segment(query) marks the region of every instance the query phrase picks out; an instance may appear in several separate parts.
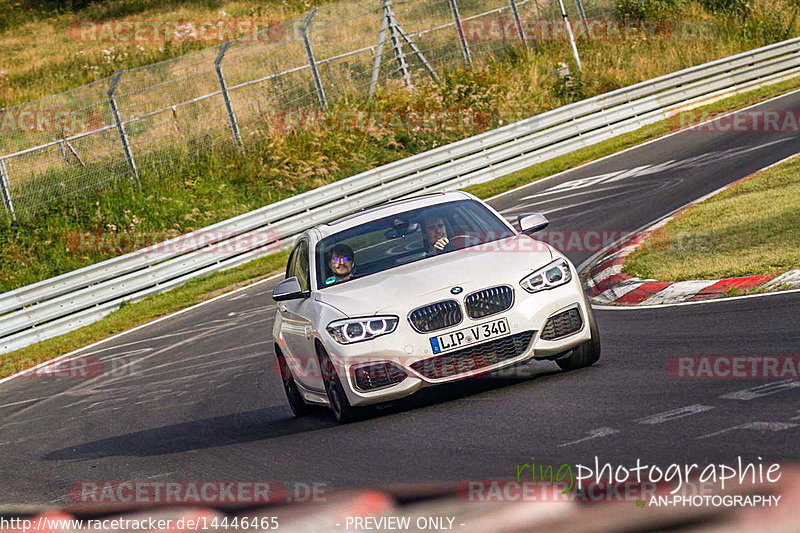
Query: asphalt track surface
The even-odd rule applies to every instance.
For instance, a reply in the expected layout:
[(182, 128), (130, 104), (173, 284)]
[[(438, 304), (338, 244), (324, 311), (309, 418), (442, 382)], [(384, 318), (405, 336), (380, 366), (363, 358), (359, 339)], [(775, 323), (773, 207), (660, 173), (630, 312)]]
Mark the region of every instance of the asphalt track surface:
[[(87, 351), (104, 362), (106, 372), (90, 379), (40, 379), (23, 376), (0, 385), (0, 503), (70, 504), (69, 487), (77, 481), (139, 480), (146, 481), (236, 480), (326, 484), (326, 489), (411, 483), (513, 478), (518, 463), (590, 465), (594, 458), (617, 465), (728, 462), (736, 460), (789, 463), (798, 459), (800, 428), (800, 380), (678, 379), (667, 375), (667, 360), (682, 355), (800, 356), (799, 293), (650, 309), (597, 310), (604, 354), (596, 366), (564, 374), (552, 362), (537, 362), (517, 369), (515, 375), (496, 376), (428, 390), (374, 418), (341, 427), (324, 411), (298, 420), (291, 416), (275, 366), (270, 337), (275, 308), (269, 281), (117, 338)], [(544, 211), (551, 221), (551, 230), (630, 231), (732, 181), (800, 151), (800, 140), (794, 132), (683, 132), (500, 196), (490, 202), (507, 216), (526, 211)], [(764, 104), (754, 110), (800, 110), (800, 92)], [(566, 253), (577, 265), (594, 253), (594, 249), (567, 249)]]

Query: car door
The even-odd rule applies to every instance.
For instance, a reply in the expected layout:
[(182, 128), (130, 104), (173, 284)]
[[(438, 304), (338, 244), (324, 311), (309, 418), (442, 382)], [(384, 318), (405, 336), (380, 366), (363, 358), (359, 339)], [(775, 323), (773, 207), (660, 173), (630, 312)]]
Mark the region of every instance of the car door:
[[(318, 389), (321, 382), (317, 375), (318, 367), (314, 345), (313, 326), (313, 314), (315, 306), (312, 298), (308, 297), (285, 301), (278, 303), (278, 310), (281, 316), (281, 329), (288, 353), (284, 354), (290, 361), (290, 365), (294, 378), (307, 387)], [(307, 238), (301, 238), (296, 245), (290, 256), (286, 274), (286, 278), (297, 277), (302, 291), (310, 291), (309, 245)]]

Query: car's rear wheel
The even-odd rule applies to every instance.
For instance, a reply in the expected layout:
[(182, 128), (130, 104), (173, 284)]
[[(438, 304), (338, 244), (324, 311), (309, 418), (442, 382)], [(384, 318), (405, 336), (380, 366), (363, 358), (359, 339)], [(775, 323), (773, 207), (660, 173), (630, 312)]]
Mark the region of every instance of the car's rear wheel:
[(312, 407), (305, 403), (295, 381), (291, 375), (291, 371), (281, 351), (276, 347), (275, 351), (284, 388), (289, 405), (294, 415), (298, 417), (308, 414), (312, 411)]
[(600, 359), (601, 349), (599, 330), (591, 306), (587, 301), (586, 306), (591, 335), (591, 339), (583, 343), (571, 351), (568, 355), (554, 360), (562, 370), (569, 371), (593, 365)]
[(351, 406), (345, 392), (337, 372), (335, 366), (327, 353), (321, 346), (317, 345), (317, 352), (324, 385), (332, 412), (337, 422), (342, 423), (347, 423), (359, 419), (363, 413), (363, 409)]

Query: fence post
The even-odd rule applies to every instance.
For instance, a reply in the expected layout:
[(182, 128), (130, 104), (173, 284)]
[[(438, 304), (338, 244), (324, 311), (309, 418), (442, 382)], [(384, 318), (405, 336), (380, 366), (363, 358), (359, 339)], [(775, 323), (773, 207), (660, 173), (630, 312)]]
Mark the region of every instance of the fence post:
[(471, 55), (463, 30), (456, 0), (448, 0), (453, 17), (465, 60), (471, 67), (472, 61)]
[(523, 48), (527, 50), (527, 45), (524, 32), (519, 15), (517, 5), (515, 0), (509, 0), (511, 9), (515, 20), (515, 24), (520, 37)]
[(564, 5), (563, 0), (558, 0), (560, 7), (562, 16), (568, 35), (572, 52), (579, 72), (581, 69), (581, 64), (580, 59), (576, 45), (574, 36)]
[(323, 109), (327, 109), (328, 105), (323, 86), (322, 85), (321, 80), (308, 35), (308, 28), (317, 10), (317, 7), (313, 7), (310, 11), (301, 25), (301, 32), (306, 52), (314, 80), (320, 105)]
[(586, 38), (589, 39), (589, 28), (582, 0), (576, 0), (576, 4), (578, 9), (579, 15), (582, 21), (585, 32)]
[(427, 71), (433, 80), (438, 83), (439, 79), (434, 70), (421, 51), (400, 25), (396, 21), (396, 28), (399, 32), (407, 44), (425, 67)]
[(381, 27), (379, 33), (378, 43), (376, 48), (369, 90), (369, 95), (371, 98), (374, 94), (377, 86), (382, 58), (382, 55), (385, 42), (385, 36), (388, 26), (388, 20), (384, 9), (382, 12), (381, 23)]
[(228, 116), (234, 139), (239, 148), (243, 148), (243, 144), (240, 135), (239, 127), (228, 93), (226, 80), (225, 80), (221, 65), (227, 50), (232, 41), (226, 41), (221, 46), (214, 63), (215, 68), (224, 102), (225, 104)]
[(113, 76), (107, 95), (112, 114), (122, 145), (125, 157), (133, 173), (135, 183), (140, 186), (139, 176), (132, 151), (131, 152), (129, 141), (122, 121), (121, 120), (115, 98), (115, 92), (121, 77), (125, 71), (119, 69)]
[(396, 21), (391, 4), (391, 0), (383, 0), (384, 12), (388, 25), (392, 44), (395, 56), (404, 79), (405, 83), (408, 88), (413, 88), (408, 67), (402, 47), (401, 37), (398, 30)]
[(11, 197), (10, 188), (10, 182), (7, 168), (4, 159), (0, 159), (0, 188), (2, 191), (2, 197), (4, 205), (12, 220), (12, 221), (16, 221), (16, 216), (15, 211)]

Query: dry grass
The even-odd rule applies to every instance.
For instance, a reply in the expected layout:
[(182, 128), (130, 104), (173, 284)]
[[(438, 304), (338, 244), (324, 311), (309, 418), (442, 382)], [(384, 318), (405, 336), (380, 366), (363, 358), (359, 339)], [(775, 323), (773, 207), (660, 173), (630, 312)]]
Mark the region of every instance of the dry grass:
[(221, 21), (243, 19), (282, 20), (307, 8), (300, 2), (285, 2), (277, 0), (192, 1), (182, 2), (166, 0), (140, 0), (132, 2), (114, 0), (79, 12), (53, 13), (34, 13), (5, 29), (0, 35), (0, 102), (2, 107), (66, 90), (110, 75), (120, 68), (131, 68), (182, 55), (208, 46), (214, 43), (177, 40), (168, 43), (153, 41), (117, 42), (81, 40), (69, 31), (70, 27), (83, 21), (151, 22), (166, 21)]

